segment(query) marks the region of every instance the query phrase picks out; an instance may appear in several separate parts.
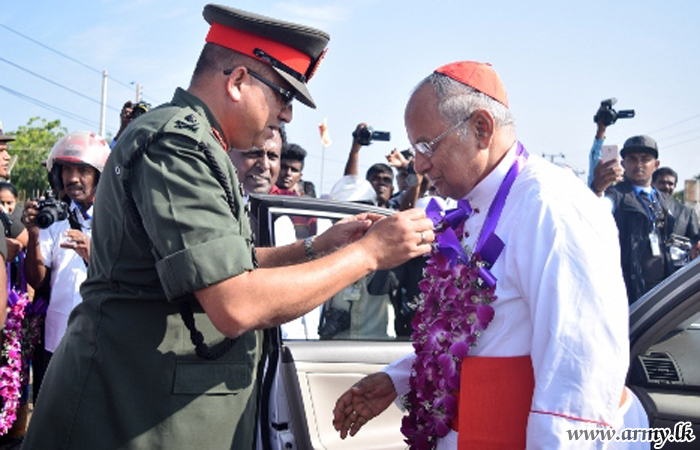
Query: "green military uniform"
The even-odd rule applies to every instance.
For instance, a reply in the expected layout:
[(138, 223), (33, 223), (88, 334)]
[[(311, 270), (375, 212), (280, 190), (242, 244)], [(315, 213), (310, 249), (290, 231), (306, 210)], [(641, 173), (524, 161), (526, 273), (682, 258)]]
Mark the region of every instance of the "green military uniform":
[[(80, 290), (84, 301), (72, 312), (67, 333), (51, 361), (23, 448), (100, 449), (126, 448), (155, 449), (252, 449), (257, 409), (257, 374), (262, 351), (262, 332), (246, 332), (220, 359), (208, 360), (198, 357), (180, 312), (181, 302), (192, 303), (196, 326), (204, 336), (204, 341), (213, 348), (224, 339), (189, 294), (254, 268), (252, 239), (236, 174), (217, 136), (219, 126), (203, 101), (178, 88), (171, 103), (162, 106), (137, 119), (122, 136), (107, 163), (99, 183), (93, 223), (92, 251), (88, 279)], [(230, 188), (228, 197), (203, 149), (206, 145)]]

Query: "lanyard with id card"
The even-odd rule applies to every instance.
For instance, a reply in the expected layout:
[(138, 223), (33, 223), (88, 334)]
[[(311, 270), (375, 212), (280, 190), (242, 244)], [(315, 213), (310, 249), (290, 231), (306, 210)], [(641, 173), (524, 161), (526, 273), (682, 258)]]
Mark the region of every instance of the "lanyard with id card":
[(651, 193), (642, 191), (638, 192), (641, 202), (644, 206), (653, 228), (649, 234), (649, 240), (652, 256), (657, 257), (661, 256), (661, 244), (658, 233), (659, 229), (657, 225), (659, 217), (658, 218), (659, 213), (663, 214), (662, 211), (657, 210), (661, 207), (655, 201), (653, 197), (653, 192)]

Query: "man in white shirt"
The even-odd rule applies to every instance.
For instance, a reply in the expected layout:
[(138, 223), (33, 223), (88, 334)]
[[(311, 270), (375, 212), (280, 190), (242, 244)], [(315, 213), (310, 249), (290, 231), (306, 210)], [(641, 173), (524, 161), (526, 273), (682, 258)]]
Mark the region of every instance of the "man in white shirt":
[(70, 312), (81, 302), (80, 287), (86, 278), (90, 252), (91, 222), (94, 199), (99, 178), (110, 151), (106, 142), (101, 136), (87, 132), (74, 132), (59, 139), (53, 147), (47, 160), (47, 167), (52, 186), (71, 200), (69, 205), (57, 199), (44, 199), (44, 205), (53, 201), (56, 207), (40, 208), (39, 202), (33, 200), (26, 202), (23, 219), (29, 234), (29, 239), (25, 264), (28, 282), (37, 290), (46, 280), (50, 280), (51, 294), (46, 317), (44, 345), (47, 354), (46, 365), (65, 333)]
[[(342, 437), (353, 434), (398, 398), (407, 400), (410, 414), (401, 426), (411, 448), (455, 449), (460, 448), (597, 448), (602, 442), (569, 441), (567, 430), (597, 427), (608, 429), (648, 426), (639, 401), (624, 386), (629, 360), (627, 304), (619, 257), (609, 253), (618, 247), (614, 221), (604, 206), (571, 172), (557, 167), (527, 151), (515, 138), (514, 123), (502, 81), (488, 64), (465, 61), (442, 66), (418, 85), (406, 106), (405, 119), (408, 136), (415, 150), (415, 172), (426, 175), (442, 195), (468, 201), (466, 220), (453, 229), (466, 257), (451, 281), (456, 290), (430, 272), (420, 288), (424, 293), (443, 282), (443, 292), (432, 297), (437, 306), (429, 305), (424, 294), (419, 311), (437, 311), (414, 320), (414, 346), (423, 349), (358, 382), (337, 401), (333, 422)], [(432, 342), (450, 350), (442, 352), (425, 351)], [(457, 295), (459, 306), (450, 311), (445, 305)], [(451, 327), (472, 330), (456, 337)], [(432, 261), (447, 257), (435, 249)], [(445, 234), (436, 227), (438, 244)], [(479, 297), (465, 293), (480, 291)], [(429, 398), (431, 402), (410, 401)]]

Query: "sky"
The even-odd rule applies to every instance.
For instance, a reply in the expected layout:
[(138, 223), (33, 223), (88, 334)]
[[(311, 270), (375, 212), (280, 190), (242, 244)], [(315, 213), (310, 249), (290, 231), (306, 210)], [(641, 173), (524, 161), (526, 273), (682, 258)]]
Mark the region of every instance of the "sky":
[[(516, 123), (516, 135), (529, 151), (573, 168), (584, 180), (588, 171), (588, 155), (595, 132), (593, 117), (602, 99), (617, 97), (616, 109), (634, 109), (637, 117), (620, 120), (608, 129), (606, 144), (620, 145), (631, 135), (648, 134), (658, 141), (661, 165), (670, 166), (679, 173), (679, 190), (684, 181), (700, 173), (700, 31), (700, 2), (692, 0), (550, 1), (393, 1), (389, 0), (297, 1), (220, 1), (225, 5), (315, 27), (330, 33), (329, 51), (309, 86), (318, 108), (313, 110), (295, 102), (293, 120), (287, 127), (289, 139), (309, 151), (303, 178), (315, 182), (317, 190), (326, 194), (342, 175), (356, 125), (364, 121), (377, 130), (391, 132), (391, 142), (377, 142), (361, 150), (360, 173), (376, 162), (383, 162), (392, 148), (405, 149), (409, 146), (403, 122), (404, 107), (414, 86), (436, 68), (453, 61), (472, 60), (491, 63), (504, 82)], [(135, 100), (137, 83), (142, 86), (143, 99), (156, 105), (170, 100), (177, 86), (186, 88), (209, 26), (201, 16), (205, 2), (177, 0), (0, 1), (0, 120), (6, 133), (26, 124), (32, 116), (59, 121), (70, 131), (99, 131), (103, 70), (107, 70), (106, 135), (114, 135), (119, 128), (119, 111), (126, 100)], [(320, 143), (318, 125), (326, 118), (332, 142), (325, 150)]]

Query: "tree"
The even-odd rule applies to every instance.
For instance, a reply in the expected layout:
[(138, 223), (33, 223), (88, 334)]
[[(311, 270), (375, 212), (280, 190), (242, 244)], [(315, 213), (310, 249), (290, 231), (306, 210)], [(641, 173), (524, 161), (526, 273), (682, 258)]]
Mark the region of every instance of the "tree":
[(60, 120), (49, 121), (38, 117), (31, 117), (26, 126), (21, 126), (13, 133), (16, 137), (15, 141), (11, 143), (11, 154), (17, 155), (18, 159), (12, 169), (10, 179), (24, 199), (36, 197), (49, 187), (46, 169), (41, 163), (45, 162), (52, 147), (58, 139), (67, 133), (67, 129), (60, 126)]

